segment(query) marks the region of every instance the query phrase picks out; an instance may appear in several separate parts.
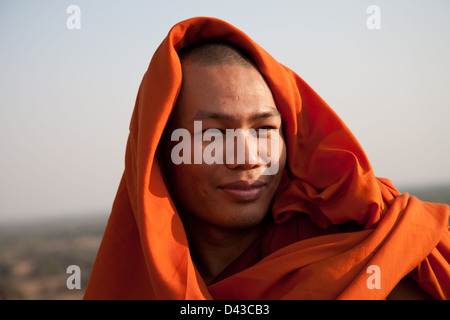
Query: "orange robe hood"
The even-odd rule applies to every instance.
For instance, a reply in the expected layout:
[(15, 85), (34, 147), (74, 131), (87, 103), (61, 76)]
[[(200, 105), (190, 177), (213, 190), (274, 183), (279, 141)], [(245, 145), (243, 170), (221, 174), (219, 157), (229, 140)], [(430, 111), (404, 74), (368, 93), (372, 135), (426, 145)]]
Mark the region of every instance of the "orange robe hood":
[[(423, 202), (406, 194), (401, 195), (388, 180), (375, 177), (367, 157), (354, 136), (327, 104), (295, 73), (279, 63), (241, 31), (226, 22), (213, 18), (199, 17), (180, 22), (174, 26), (156, 51), (140, 86), (131, 122), (125, 157), (125, 168), (85, 294), (87, 299), (384, 299), (404, 275), (410, 274), (424, 290), (437, 299), (448, 299), (450, 295), (450, 262), (449, 210), (447, 205)], [(271, 253), (255, 264), (209, 286), (205, 284), (193, 263), (183, 225), (167, 189), (155, 153), (160, 139), (178, 95), (182, 81), (182, 71), (177, 51), (189, 44), (208, 39), (221, 39), (233, 43), (248, 53), (267, 80), (283, 120), (285, 142), (288, 150), (285, 173), (272, 208), (275, 225), (285, 225), (300, 214), (307, 215), (318, 229), (353, 221), (362, 227), (360, 231), (314, 236), (285, 246)], [(380, 288), (369, 288), (367, 283), (372, 265), (379, 269)]]

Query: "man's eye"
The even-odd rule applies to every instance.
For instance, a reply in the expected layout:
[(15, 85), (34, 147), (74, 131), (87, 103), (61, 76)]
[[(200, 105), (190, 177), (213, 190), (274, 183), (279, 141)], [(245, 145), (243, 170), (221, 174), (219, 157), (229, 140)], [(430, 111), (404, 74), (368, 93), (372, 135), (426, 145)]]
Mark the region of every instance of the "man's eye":
[(259, 132), (265, 133), (265, 132), (269, 134), (274, 130), (278, 130), (279, 128), (275, 126), (269, 125), (267, 126), (262, 126), (257, 128), (259, 129), (256, 129), (257, 133), (261, 133)]
[(203, 135), (206, 131), (213, 132), (219, 132), (223, 134), (227, 133), (225, 132), (227, 131), (223, 129), (213, 128), (208, 128), (210, 129), (206, 129), (202, 130)]
[(258, 128), (258, 130), (263, 129), (263, 130), (267, 130), (276, 129), (275, 127), (271, 126), (262, 126)]

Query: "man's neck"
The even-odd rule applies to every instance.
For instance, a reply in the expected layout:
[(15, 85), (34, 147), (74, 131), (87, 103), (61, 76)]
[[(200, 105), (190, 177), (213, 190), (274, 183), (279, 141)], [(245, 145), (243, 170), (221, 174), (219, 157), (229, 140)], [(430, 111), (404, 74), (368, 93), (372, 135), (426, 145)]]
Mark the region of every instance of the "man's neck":
[(188, 237), (190, 250), (193, 261), (206, 284), (208, 285), (232, 262), (237, 258), (255, 241), (262, 236), (267, 225), (265, 220), (257, 226), (250, 229), (241, 230), (231, 229), (224, 229), (194, 220), (184, 219), (185, 229), (189, 230), (187, 235)]

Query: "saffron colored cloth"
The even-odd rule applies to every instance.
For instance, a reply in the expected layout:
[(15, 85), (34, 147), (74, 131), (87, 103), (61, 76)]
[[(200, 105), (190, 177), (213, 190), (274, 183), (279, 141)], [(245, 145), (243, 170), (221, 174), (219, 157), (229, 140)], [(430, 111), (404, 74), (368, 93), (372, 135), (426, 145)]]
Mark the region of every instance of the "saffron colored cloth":
[[(429, 203), (399, 192), (387, 179), (376, 178), (364, 152), (352, 133), (326, 103), (295, 73), (279, 63), (241, 31), (226, 22), (213, 18), (197, 17), (176, 24), (156, 51), (140, 86), (131, 122), (125, 157), (125, 168), (85, 294), (85, 299), (384, 299), (404, 276), (412, 277), (423, 290), (436, 299), (448, 299), (450, 295), (450, 242), (448, 205)], [(284, 175), (272, 208), (273, 222), (261, 240), (249, 248), (251, 254), (241, 256), (211, 284), (207, 286), (193, 264), (183, 224), (166, 187), (155, 152), (179, 92), (182, 81), (182, 71), (177, 51), (186, 46), (207, 39), (220, 39), (233, 43), (248, 53), (267, 80), (283, 119), (284, 135), (287, 148), (287, 161)], [(380, 288), (371, 288), (368, 284), (370, 266), (378, 266)]]

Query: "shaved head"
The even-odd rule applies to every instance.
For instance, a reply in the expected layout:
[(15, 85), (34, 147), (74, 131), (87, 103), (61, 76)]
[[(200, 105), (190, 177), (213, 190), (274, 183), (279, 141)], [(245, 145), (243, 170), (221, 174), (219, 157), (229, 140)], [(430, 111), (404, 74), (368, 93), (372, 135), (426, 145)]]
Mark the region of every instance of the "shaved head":
[(204, 66), (227, 65), (236, 65), (246, 67), (251, 67), (256, 68), (254, 61), (240, 48), (230, 43), (222, 41), (204, 41), (206, 42), (194, 43), (182, 49), (178, 52), (182, 64), (191, 63), (196, 63)]

